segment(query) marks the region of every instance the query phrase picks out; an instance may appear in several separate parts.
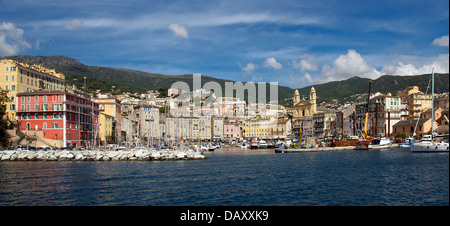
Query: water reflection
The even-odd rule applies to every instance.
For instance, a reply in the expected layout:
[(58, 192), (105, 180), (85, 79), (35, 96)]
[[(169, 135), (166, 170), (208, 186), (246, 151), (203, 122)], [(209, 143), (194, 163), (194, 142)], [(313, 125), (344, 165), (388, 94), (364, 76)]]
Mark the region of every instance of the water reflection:
[(275, 154), (271, 149), (259, 150), (242, 150), (238, 148), (226, 148), (206, 153), (208, 160), (154, 162), (150, 161), (118, 162), (0, 162), (0, 205), (448, 205), (449, 183), (448, 154), (427, 154), (411, 153), (402, 149), (362, 151), (317, 152), (290, 154)]

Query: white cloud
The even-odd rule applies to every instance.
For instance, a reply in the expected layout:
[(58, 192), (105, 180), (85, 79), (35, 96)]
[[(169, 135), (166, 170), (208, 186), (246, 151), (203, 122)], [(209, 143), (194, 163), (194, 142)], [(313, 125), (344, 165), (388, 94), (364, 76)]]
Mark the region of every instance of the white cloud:
[(399, 62), (397, 66), (392, 65), (388, 65), (384, 66), (381, 72), (382, 74), (397, 75), (414, 75), (427, 74), (431, 73), (433, 67), (435, 72), (442, 73), (449, 73), (449, 54), (442, 54), (428, 59), (425, 64), (419, 65), (415, 65), (411, 63), (407, 63)]
[(86, 28), (86, 27), (83, 22), (77, 19), (74, 19), (65, 23), (64, 24), (64, 28), (68, 30), (82, 30)]
[(20, 50), (28, 48), (31, 48), (31, 44), (30, 44), (23, 39), (23, 34), (25, 32), (21, 29), (16, 27), (13, 23), (7, 22), (8, 23), (3, 22), (0, 26), (0, 54), (5, 55), (3, 56), (8, 56), (17, 54)]
[(281, 63), (277, 62), (275, 58), (271, 57), (272, 58), (267, 58), (264, 63), (264, 67), (271, 68), (273, 68), (277, 70), (281, 69), (282, 67)]
[(180, 36), (184, 38), (188, 38), (188, 33), (185, 27), (186, 26), (183, 26), (177, 23), (173, 23), (171, 24), (170, 24), (168, 28), (173, 32), (175, 36)]
[(252, 73), (254, 70), (258, 68), (258, 65), (257, 65), (253, 63), (249, 63), (245, 66), (247, 67), (242, 67), (239, 63), (240, 68), (248, 74)]
[(376, 69), (368, 65), (366, 62), (357, 51), (352, 49), (348, 51), (346, 55), (340, 55), (334, 62), (334, 67), (332, 68), (326, 65), (322, 68), (322, 76), (328, 81), (341, 80), (356, 76), (360, 77), (371, 78), (378, 78), (381, 74)]
[(305, 55), (301, 56), (302, 60), (298, 63), (294, 59), (292, 63), (293, 67), (298, 70), (302, 72), (309, 71), (316, 71), (318, 70), (318, 66), (317, 65), (314, 61), (315, 61), (314, 57), (308, 55)]
[(449, 47), (449, 35), (445, 36), (443, 36), (439, 38), (434, 39), (432, 43), (432, 45), (443, 46)]

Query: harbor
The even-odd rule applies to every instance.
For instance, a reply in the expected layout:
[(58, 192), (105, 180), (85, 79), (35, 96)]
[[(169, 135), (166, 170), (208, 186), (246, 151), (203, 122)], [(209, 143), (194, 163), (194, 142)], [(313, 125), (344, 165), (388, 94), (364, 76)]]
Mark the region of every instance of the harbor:
[(349, 206), (448, 206), (449, 188), (448, 177), (448, 154), (411, 153), (407, 148), (393, 148), (364, 151), (358, 150), (307, 152), (300, 154), (278, 154), (272, 149), (243, 149), (236, 147), (226, 146), (213, 151), (204, 152), (206, 160), (196, 161), (139, 161), (139, 157), (136, 161), (103, 161), (17, 161), (1, 161), (0, 182), (2, 189), (0, 196), (0, 205), (67, 206), (114, 206), (121, 205), (144, 206), (328, 206), (342, 205)]

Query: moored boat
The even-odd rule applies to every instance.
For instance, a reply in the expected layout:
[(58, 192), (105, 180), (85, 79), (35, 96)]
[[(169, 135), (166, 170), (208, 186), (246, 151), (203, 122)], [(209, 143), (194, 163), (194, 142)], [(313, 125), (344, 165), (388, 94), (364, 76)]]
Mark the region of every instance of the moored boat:
[(372, 140), (372, 144), (369, 144), (368, 147), (370, 149), (378, 149), (387, 148), (391, 146), (393, 142), (389, 138), (383, 137), (379, 139), (376, 139)]

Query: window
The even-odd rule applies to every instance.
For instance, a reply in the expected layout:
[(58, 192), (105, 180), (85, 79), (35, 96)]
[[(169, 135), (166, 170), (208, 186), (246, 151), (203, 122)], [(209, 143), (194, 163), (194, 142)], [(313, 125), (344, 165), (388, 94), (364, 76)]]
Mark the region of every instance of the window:
[(42, 118), (45, 119), (47, 119), (47, 113), (44, 113)]
[(54, 122), (53, 124), (53, 128), (58, 128), (58, 123)]
[[(43, 123), (43, 129), (47, 129), (47, 123)], [(44, 135), (45, 135), (45, 134), (44, 133)]]
[(37, 103), (39, 98), (36, 94), (35, 99), (35, 103)]
[(15, 85), (12, 85), (11, 87), (11, 91), (15, 91)]

